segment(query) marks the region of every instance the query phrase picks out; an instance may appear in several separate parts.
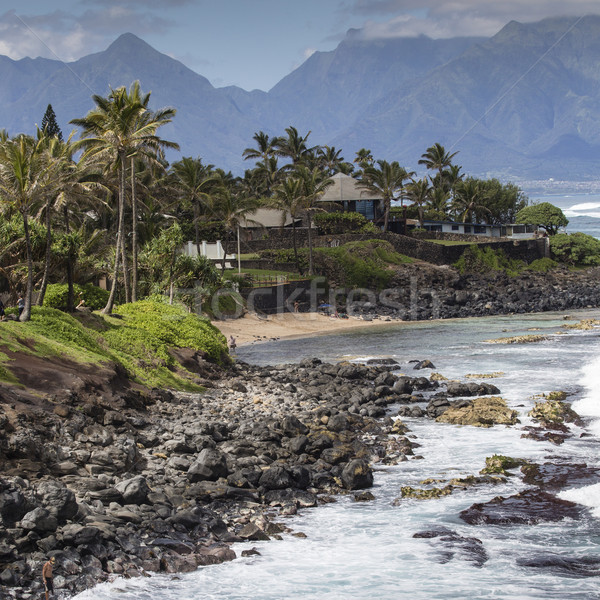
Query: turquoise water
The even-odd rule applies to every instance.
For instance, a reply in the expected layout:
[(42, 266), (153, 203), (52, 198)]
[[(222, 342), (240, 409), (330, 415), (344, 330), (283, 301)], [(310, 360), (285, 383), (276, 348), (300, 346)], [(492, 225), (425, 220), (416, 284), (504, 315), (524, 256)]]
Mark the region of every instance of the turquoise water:
[[(403, 373), (418, 374), (410, 361), (428, 358), (444, 376), (465, 380), (467, 374), (504, 373), (493, 381), (511, 407), (518, 411), (521, 422), (518, 426), (485, 429), (437, 424), (427, 419), (406, 419), (422, 459), (376, 469), (373, 503), (358, 503), (345, 496), (335, 503), (308, 510), (294, 517), (280, 517), (286, 525), (307, 535), (306, 540), (286, 535), (283, 540), (237, 545), (236, 552), (255, 546), (261, 554), (216, 566), (204, 567), (191, 574), (113, 581), (78, 596), (79, 600), (141, 599), (190, 600), (372, 599), (386, 600), (507, 599), (600, 599), (600, 581), (595, 577), (574, 577), (558, 570), (522, 566), (524, 561), (539, 557), (600, 559), (600, 519), (592, 512), (582, 521), (520, 526), (474, 526), (464, 523), (457, 515), (476, 502), (485, 502), (499, 495), (511, 495), (525, 488), (517, 475), (499, 486), (471, 488), (439, 499), (396, 501), (403, 485), (417, 486), (425, 478), (447, 479), (476, 474), (485, 466), (485, 457), (498, 453), (544, 463), (560, 456), (597, 465), (600, 457), (600, 330), (578, 331), (564, 329), (564, 313), (391, 325), (375, 331), (361, 330), (341, 335), (272, 342), (238, 349), (239, 359), (261, 364), (292, 362), (315, 356), (327, 360), (359, 360), (380, 356), (396, 358)], [(586, 426), (561, 446), (521, 438), (535, 395), (555, 390), (568, 391), (576, 409), (587, 416)], [(484, 547), (488, 560), (478, 567), (460, 548), (446, 554), (434, 540), (414, 538), (414, 534), (440, 525), (465, 538), (478, 538)], [(490, 344), (486, 339), (541, 332), (548, 340), (537, 344), (507, 345)], [(564, 491), (572, 499), (597, 510), (600, 505), (598, 485)], [(600, 311), (571, 312), (572, 318), (600, 317)]]

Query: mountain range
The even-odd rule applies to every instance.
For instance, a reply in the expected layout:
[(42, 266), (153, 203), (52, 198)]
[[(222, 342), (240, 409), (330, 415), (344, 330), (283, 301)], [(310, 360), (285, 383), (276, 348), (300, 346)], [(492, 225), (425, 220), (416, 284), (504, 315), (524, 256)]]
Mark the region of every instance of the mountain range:
[(253, 165), (242, 160), (242, 151), (253, 144), (252, 135), (261, 130), (273, 135), (283, 135), (285, 128), (293, 124), (303, 135), (310, 131), (309, 143), (336, 146), (350, 162), (359, 148), (369, 148), (376, 159), (397, 160), (409, 170), (417, 170), (419, 156), (436, 141), (458, 154), (455, 160), (468, 174), (506, 178), (587, 180), (597, 176), (600, 142), (600, 16), (550, 18), (529, 25), (512, 21), (491, 38), (476, 37), (433, 40), (424, 36), (366, 41), (359, 30), (351, 30), (333, 52), (317, 52), (268, 91), (246, 91), (237, 87), (214, 88), (206, 78), (156, 50), (132, 34), (123, 34), (104, 51), (67, 63), (43, 58), (14, 60), (0, 55), (0, 125), (10, 134), (34, 132), (50, 102), (64, 133), (71, 132), (70, 119), (84, 116), (94, 105), (92, 94), (107, 95), (112, 88), (140, 81), (143, 92), (151, 91), (151, 108), (171, 106), (178, 110), (173, 122), (161, 129), (161, 136), (181, 144), (181, 154), (168, 156), (172, 160), (184, 156), (201, 156), (203, 161), (239, 174)]

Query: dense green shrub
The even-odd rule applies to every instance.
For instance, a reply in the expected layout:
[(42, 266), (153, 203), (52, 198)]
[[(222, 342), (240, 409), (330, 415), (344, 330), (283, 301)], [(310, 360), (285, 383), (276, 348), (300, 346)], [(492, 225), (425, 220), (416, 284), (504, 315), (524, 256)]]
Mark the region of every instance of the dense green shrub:
[(502, 249), (495, 250), (488, 246), (482, 248), (476, 244), (471, 244), (463, 253), (454, 266), (463, 274), (469, 272), (488, 273), (490, 270), (506, 272), (509, 276), (516, 276), (527, 266), (523, 261), (509, 258)]
[(534, 261), (527, 266), (527, 270), (545, 273), (557, 267), (559, 263), (549, 258), (542, 258)]
[(550, 246), (553, 257), (558, 261), (574, 266), (593, 266), (600, 265), (600, 240), (580, 232), (570, 234), (558, 234), (550, 238)]
[[(85, 306), (93, 310), (100, 310), (106, 305), (109, 295), (108, 291), (88, 283), (84, 285), (74, 284), (75, 305), (79, 304), (79, 294), (81, 293), (85, 302)], [(49, 284), (47, 287), (43, 305), (46, 307), (55, 308), (61, 310), (66, 310), (67, 306), (68, 287), (67, 284)]]
[[(190, 348), (207, 353), (208, 358), (218, 362), (224, 361), (227, 354), (227, 343), (224, 335), (206, 319), (188, 311), (182, 305), (169, 305), (163, 297), (155, 296), (149, 299), (119, 306), (114, 312), (124, 317), (123, 330), (119, 335), (125, 340), (130, 339), (132, 335), (136, 336), (144, 335), (143, 346), (151, 346), (157, 350), (162, 345), (168, 352), (168, 347), (183, 348)], [(152, 341), (140, 331), (150, 334), (158, 341)], [(155, 350), (166, 360), (166, 353)]]
[(375, 225), (371, 222), (362, 214), (355, 212), (324, 212), (314, 214), (314, 223), (319, 229), (320, 233), (324, 235), (352, 233), (376, 233), (378, 230)]

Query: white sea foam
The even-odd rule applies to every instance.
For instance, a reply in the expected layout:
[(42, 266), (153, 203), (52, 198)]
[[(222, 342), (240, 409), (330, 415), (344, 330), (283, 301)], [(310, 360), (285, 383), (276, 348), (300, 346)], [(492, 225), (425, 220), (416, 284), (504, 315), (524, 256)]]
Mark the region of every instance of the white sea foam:
[(589, 202), (585, 203), (576, 204), (568, 208), (568, 210), (580, 212), (583, 211), (587, 211), (596, 209), (600, 209), (600, 202)]
[(584, 386), (585, 392), (582, 398), (573, 403), (573, 409), (582, 416), (592, 417), (593, 419), (590, 429), (595, 435), (600, 435), (600, 356), (597, 356), (583, 367), (582, 372), (581, 384)]
[(596, 517), (600, 517), (600, 483), (593, 485), (562, 491), (557, 495), (562, 499), (577, 503), (584, 506), (590, 507), (592, 510), (592, 514)]

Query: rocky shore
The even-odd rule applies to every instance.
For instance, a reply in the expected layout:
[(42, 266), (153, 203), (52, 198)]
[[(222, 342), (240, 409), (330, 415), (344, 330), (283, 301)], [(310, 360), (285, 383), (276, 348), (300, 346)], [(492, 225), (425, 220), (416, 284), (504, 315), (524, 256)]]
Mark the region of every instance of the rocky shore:
[(241, 364), (224, 373), (214, 372), (206, 384), (214, 386), (201, 395), (154, 390), (149, 393), (128, 389), (107, 396), (87, 384), (38, 404), (14, 390), (3, 394), (0, 409), (0, 597), (26, 599), (41, 597), (41, 565), (48, 556), (56, 556), (55, 588), (67, 596), (115, 576), (138, 576), (153, 572), (180, 572), (235, 558), (231, 542), (246, 540), (265, 540), (288, 531), (282, 519), (302, 508), (333, 501), (336, 494), (351, 493), (359, 500), (368, 500), (374, 465), (408, 460), (415, 444), (405, 435), (404, 428), (388, 417), (387, 406), (424, 400), (419, 393), (439, 386), (425, 377), (399, 377), (390, 373), (394, 365), (323, 364), (317, 358), (294, 365), (261, 368)]
[(560, 268), (544, 273), (526, 271), (513, 278), (502, 272), (460, 274), (456, 269), (449, 267), (439, 267), (423, 264), (405, 265), (397, 274), (390, 288), (379, 294), (366, 294), (344, 307), (344, 294), (338, 297), (339, 308), (347, 310), (349, 314), (371, 318), (387, 318), (407, 320), (418, 320), (474, 317), (503, 314), (518, 314), (600, 307), (600, 268), (577, 271)]
[[(397, 416), (419, 417), (487, 427), (497, 423), (515, 424), (517, 416), (500, 400), (498, 387), (484, 381), (452, 382), (432, 373), (433, 366), (428, 360), (401, 366), (413, 376), (398, 375), (399, 365), (388, 359), (364, 365), (347, 363), (331, 364), (308, 358), (299, 364), (261, 367), (238, 363), (226, 371), (205, 369), (204, 379), (209, 388), (204, 394), (174, 393), (162, 390), (143, 391), (125, 387), (117, 393), (105, 394), (82, 381), (79, 387), (37, 404), (15, 390), (1, 395), (0, 423), (0, 599), (35, 599), (42, 595), (41, 566), (48, 556), (56, 556), (55, 585), (60, 597), (67, 597), (111, 578), (182, 572), (236, 558), (232, 542), (266, 540), (284, 535), (303, 535), (288, 528), (285, 517), (305, 508), (335, 501), (338, 494), (351, 494), (356, 501), (370, 501), (374, 468), (418, 458), (418, 442)], [(507, 511), (500, 499), (498, 508), (474, 506), (467, 518), (481, 523), (483, 511)], [(539, 486), (556, 472), (530, 466), (530, 477)], [(434, 497), (433, 490), (410, 490), (411, 497)], [(451, 493), (452, 485), (469, 485), (473, 482), (454, 482), (439, 493)], [(537, 439), (542, 439), (547, 426), (540, 426)], [(544, 491), (545, 504), (554, 506)], [(490, 483), (489, 476), (474, 483)], [(476, 400), (491, 396), (490, 402)]]

